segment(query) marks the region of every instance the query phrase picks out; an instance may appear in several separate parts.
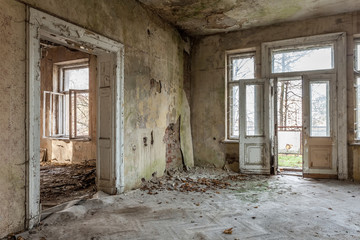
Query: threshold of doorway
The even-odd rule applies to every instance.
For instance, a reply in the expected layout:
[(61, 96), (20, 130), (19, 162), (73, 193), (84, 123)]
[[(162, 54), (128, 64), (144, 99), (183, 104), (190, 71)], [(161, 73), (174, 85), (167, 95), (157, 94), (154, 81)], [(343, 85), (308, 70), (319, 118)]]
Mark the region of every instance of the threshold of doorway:
[(302, 176), (303, 174), (302, 175), (302, 170), (301, 168), (297, 168), (283, 167), (279, 167), (278, 169), (278, 173), (282, 175), (287, 175), (298, 176)]

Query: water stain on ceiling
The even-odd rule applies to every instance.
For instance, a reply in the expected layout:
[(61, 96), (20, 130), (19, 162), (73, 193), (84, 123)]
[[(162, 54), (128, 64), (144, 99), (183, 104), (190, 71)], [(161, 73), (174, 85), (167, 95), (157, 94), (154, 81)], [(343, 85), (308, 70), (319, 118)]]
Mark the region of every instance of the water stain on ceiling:
[(156, 12), (161, 17), (192, 36), (205, 35), (223, 32), (235, 31), (255, 27), (290, 21), (302, 20), (315, 17), (332, 15), (347, 12), (360, 10), (359, 0), (137, 0), (142, 4)]

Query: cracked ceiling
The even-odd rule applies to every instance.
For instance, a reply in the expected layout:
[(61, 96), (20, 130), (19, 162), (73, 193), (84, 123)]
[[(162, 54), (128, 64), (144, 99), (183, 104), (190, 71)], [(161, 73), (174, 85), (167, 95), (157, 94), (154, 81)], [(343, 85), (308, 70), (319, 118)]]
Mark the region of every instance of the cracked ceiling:
[(217, 33), (234, 31), (284, 22), (302, 20), (315, 17), (332, 15), (347, 12), (360, 10), (359, 0), (138, 0), (149, 8), (153, 10), (164, 19), (168, 21), (191, 36), (205, 35)]

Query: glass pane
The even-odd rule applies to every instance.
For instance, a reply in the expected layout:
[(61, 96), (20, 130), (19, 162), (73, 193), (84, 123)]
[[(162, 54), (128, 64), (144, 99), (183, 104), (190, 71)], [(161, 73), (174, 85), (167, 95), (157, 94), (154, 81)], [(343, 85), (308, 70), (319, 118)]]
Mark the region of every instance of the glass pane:
[(69, 126), (70, 124), (69, 119), (70, 103), (69, 98), (69, 94), (67, 93), (68, 94), (64, 95), (62, 103), (63, 103), (62, 107), (62, 111), (59, 113), (62, 115), (63, 123), (63, 134), (69, 136)]
[(360, 140), (360, 77), (357, 77), (356, 82), (356, 103), (355, 112), (356, 116), (355, 129), (355, 136), (357, 140)]
[(87, 67), (85, 68), (80, 68), (64, 69), (64, 91), (68, 91), (69, 89), (80, 90), (84, 90), (89, 89), (89, 68)]
[(302, 128), (302, 80), (279, 80), (277, 88), (277, 105), (278, 115), (277, 113), (278, 121), (278, 131), (293, 131), (293, 130), (297, 131)]
[(229, 120), (230, 138), (238, 138), (239, 136), (239, 86), (237, 85), (235, 86), (230, 86), (230, 88), (229, 93), (230, 91), (229, 107), (230, 111), (229, 115), (230, 119)]
[(76, 96), (76, 134), (78, 137), (81, 136), (88, 136), (89, 134), (89, 93), (77, 93)]
[(329, 82), (317, 82), (310, 84), (310, 136), (315, 137), (326, 137), (330, 136), (329, 112)]
[(75, 121), (76, 108), (75, 105), (75, 94), (72, 90), (70, 96), (71, 106), (71, 110), (70, 108), (71, 114), (71, 133), (70, 137), (74, 137), (76, 136)]
[(333, 69), (333, 48), (332, 44), (327, 46), (315, 47), (310, 47), (301, 49), (297, 49), (277, 50), (272, 52), (272, 72), (275, 73), (293, 72), (304, 71), (320, 70), (329, 69)]
[(360, 43), (357, 43), (356, 46), (356, 58), (355, 67), (357, 71), (360, 71)]
[(263, 114), (264, 109), (263, 106), (263, 100), (264, 94), (263, 90), (263, 85), (246, 85), (246, 135), (249, 136), (256, 136), (263, 135), (263, 121), (264, 123)]
[(255, 77), (255, 69), (254, 56), (245, 56), (243, 57), (231, 57), (231, 81), (234, 81), (242, 79), (254, 79)]

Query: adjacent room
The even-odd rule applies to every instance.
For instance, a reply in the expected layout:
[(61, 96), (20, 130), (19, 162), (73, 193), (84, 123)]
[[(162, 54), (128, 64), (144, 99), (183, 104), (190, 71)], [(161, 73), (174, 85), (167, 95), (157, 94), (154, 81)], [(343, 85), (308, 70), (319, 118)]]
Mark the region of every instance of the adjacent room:
[(96, 193), (95, 177), (96, 173), (96, 81), (96, 56), (74, 50), (46, 40), (41, 40), (40, 44), (41, 48), (41, 97), (40, 102), (41, 122), (40, 127), (41, 131), (40, 142), (40, 187), (42, 208), (53, 207), (62, 203), (79, 198), (89, 198)]
[(0, 239), (283, 239), (360, 239), (360, 6), (358, 0), (237, 0), (201, 0), (197, 1), (161, 0), (0, 0), (0, 97)]

